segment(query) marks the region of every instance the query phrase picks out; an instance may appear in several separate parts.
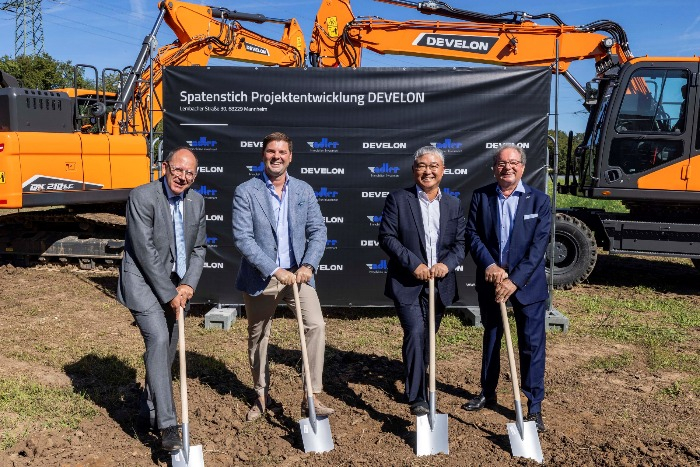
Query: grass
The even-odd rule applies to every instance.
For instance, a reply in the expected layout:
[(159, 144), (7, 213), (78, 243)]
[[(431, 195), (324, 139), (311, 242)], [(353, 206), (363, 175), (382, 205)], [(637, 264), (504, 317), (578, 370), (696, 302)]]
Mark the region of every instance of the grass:
[(36, 424), (45, 429), (66, 427), (76, 429), (83, 418), (93, 418), (98, 412), (94, 405), (87, 400), (83, 394), (77, 394), (70, 389), (47, 387), (22, 378), (0, 378), (0, 414), (4, 414), (0, 419), (0, 450), (4, 450), (13, 445), (27, 428), (20, 428), (29, 424)]
[[(568, 208), (579, 207), (593, 209), (602, 209), (611, 212), (620, 212), (625, 213), (630, 211), (618, 200), (605, 200), (588, 198), (584, 197), (558, 193), (556, 196), (556, 208)], [(550, 197), (552, 196), (551, 187), (550, 189)]]
[(589, 369), (600, 369), (606, 371), (612, 371), (624, 368), (630, 366), (634, 359), (632, 355), (628, 352), (623, 352), (625, 353), (598, 357), (591, 359), (587, 366)]

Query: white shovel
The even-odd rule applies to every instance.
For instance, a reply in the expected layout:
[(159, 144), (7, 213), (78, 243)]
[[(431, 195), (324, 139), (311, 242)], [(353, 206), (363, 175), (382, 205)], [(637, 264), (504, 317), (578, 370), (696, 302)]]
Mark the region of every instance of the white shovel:
[(188, 410), (187, 385), (185, 347), (184, 318), (184, 311), (180, 306), (178, 318), (179, 346), (180, 386), (181, 392), (182, 432), (183, 448), (175, 453), (171, 455), (172, 467), (204, 467), (203, 452), (201, 445), (189, 446)]
[(501, 301), (500, 308), (507, 348), (513, 390), (516, 419), (516, 423), (507, 423), (507, 428), (513, 456), (533, 459), (540, 463), (543, 463), (543, 454), (539, 439), (535, 420), (525, 422), (523, 419), (517, 370), (515, 362), (510, 330), (505, 303)]
[(331, 433), (330, 425), (327, 416), (317, 419), (315, 411), (313, 392), (304, 330), (300, 303), (298, 286), (296, 282), (293, 285), (295, 308), (299, 331), (307, 397), (308, 411), (309, 418), (300, 419), (299, 423), (305, 452), (326, 452), (334, 449), (334, 444)]
[(432, 277), (429, 281), (429, 391), (429, 414), (416, 417), (416, 455), (421, 456), (442, 453), (449, 454), (448, 431), (448, 414), (436, 414), (436, 398), (435, 391), (436, 367), (435, 344), (435, 284)]

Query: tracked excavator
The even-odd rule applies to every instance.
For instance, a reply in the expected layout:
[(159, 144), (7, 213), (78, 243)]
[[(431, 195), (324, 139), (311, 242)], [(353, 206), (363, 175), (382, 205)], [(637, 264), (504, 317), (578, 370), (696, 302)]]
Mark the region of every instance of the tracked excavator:
[[(64, 262), (77, 260), (82, 268), (89, 269), (102, 262), (112, 263), (121, 259), (124, 234), (124, 203), (130, 190), (159, 176), (162, 139), (162, 73), (165, 66), (205, 66), (212, 57), (272, 66), (297, 67), (306, 65), (306, 47), (303, 34), (295, 19), (276, 19), (254, 14), (172, 0), (166, 0), (158, 4), (158, 16), (152, 29), (145, 38), (134, 65), (125, 69), (106, 69), (99, 73), (93, 66), (77, 65), (75, 70), (94, 75), (95, 89), (76, 89), (36, 90), (21, 87), (16, 79), (6, 74), (0, 75), (0, 211), (11, 212), (0, 216), (0, 259), (21, 264), (56, 259)], [(284, 24), (281, 40), (273, 40), (244, 27), (241, 22)], [(173, 43), (157, 48), (156, 34), (164, 21), (178, 38)], [(118, 85), (118, 92), (108, 92), (104, 84), (111, 77)]]
[[(311, 64), (322, 67), (359, 67), (364, 48), (380, 54), (394, 54), (511, 66), (546, 66), (565, 77), (582, 97), (589, 114), (583, 142), (573, 153), (567, 154), (567, 175), (565, 184), (557, 183), (559, 192), (595, 199), (620, 200), (630, 212), (612, 213), (597, 209), (574, 208), (557, 211), (553, 249), (549, 259), (555, 287), (568, 289), (586, 279), (596, 264), (598, 246), (614, 254), (634, 254), (689, 258), (700, 269), (700, 93), (698, 89), (700, 57), (633, 57), (624, 29), (613, 21), (601, 20), (580, 26), (567, 25), (557, 15), (550, 13), (533, 15), (516, 11), (493, 15), (457, 9), (439, 1), (415, 2), (400, 0), (377, 0), (449, 19), (397, 21), (374, 17), (354, 17), (349, 0), (323, 0), (317, 14), (309, 48)], [(567, 71), (571, 62), (591, 59), (595, 65), (595, 75), (584, 87)]]

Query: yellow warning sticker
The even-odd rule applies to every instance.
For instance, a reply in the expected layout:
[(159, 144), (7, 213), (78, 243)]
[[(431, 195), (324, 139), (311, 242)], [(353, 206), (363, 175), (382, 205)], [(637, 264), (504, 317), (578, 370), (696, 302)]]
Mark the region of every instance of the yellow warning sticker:
[(5, 182), (5, 172), (0, 172), (0, 183), (4, 184)]

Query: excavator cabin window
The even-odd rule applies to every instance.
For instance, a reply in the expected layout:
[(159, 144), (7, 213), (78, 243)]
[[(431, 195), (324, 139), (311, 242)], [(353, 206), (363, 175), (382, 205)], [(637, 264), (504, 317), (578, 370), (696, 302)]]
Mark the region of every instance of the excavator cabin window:
[(631, 75), (628, 81), (614, 128), (617, 134), (613, 139), (610, 148), (609, 165), (621, 168), (623, 172), (629, 175), (640, 175), (684, 156), (684, 135), (686, 125), (687, 93), (690, 72), (684, 69), (676, 68), (658, 69), (640, 68)]
[(683, 133), (685, 129), (685, 119), (687, 103), (687, 89), (689, 77), (689, 70), (673, 69), (639, 69), (630, 78), (616, 122), (615, 128), (618, 133), (634, 133), (639, 132), (650, 133)]

